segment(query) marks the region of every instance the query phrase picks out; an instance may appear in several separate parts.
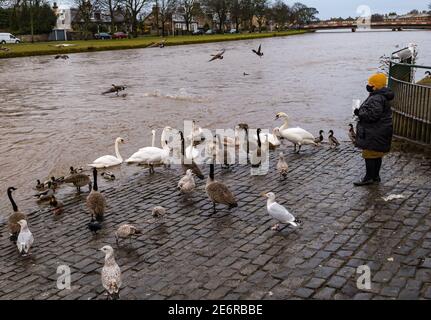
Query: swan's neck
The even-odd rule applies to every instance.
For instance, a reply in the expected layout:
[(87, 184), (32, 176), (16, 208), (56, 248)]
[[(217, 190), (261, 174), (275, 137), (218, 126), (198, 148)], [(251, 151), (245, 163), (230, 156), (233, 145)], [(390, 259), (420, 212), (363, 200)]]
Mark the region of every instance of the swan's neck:
[(280, 129), (281, 130), (289, 129), (288, 128), (288, 120), (286, 117), (284, 120), (284, 123)]
[(120, 154), (119, 151), (119, 143), (117, 140), (115, 143), (115, 149), (116, 157), (121, 161), (123, 161), (123, 159)]
[[(153, 130), (152, 135), (152, 147), (155, 147), (155, 133)], [(163, 147), (163, 141), (162, 139), (161, 144)]]
[(12, 205), (14, 213), (15, 212), (19, 211), (18, 210), (18, 208), (12, 196), (12, 193), (9, 189), (8, 192), (8, 197)]

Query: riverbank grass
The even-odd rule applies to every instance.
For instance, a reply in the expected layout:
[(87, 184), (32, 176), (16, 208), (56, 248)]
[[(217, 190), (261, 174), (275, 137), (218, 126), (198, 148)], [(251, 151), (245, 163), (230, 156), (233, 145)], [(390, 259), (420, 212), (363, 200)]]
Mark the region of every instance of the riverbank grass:
[[(149, 47), (161, 41), (162, 37), (152, 36), (146, 36), (141, 38), (131, 39), (95, 40), (88, 40), (57, 42), (47, 42), (10, 44), (2, 45), (10, 50), (0, 50), (0, 58), (7, 58), (31, 56), (60, 54), (97, 51), (117, 50), (143, 48)], [(242, 40), (273, 37), (282, 37), (307, 33), (308, 31), (297, 30), (293, 31), (241, 34), (222, 34), (210, 35), (188, 36), (174, 36), (164, 37), (166, 46), (217, 42)], [(72, 46), (58, 47), (55, 45), (62, 44), (72, 44)]]

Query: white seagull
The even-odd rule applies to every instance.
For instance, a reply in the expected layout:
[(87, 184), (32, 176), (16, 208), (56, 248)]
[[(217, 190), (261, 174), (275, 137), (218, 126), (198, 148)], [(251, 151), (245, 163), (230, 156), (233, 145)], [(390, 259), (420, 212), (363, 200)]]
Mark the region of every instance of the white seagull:
[[(267, 210), (270, 216), (278, 221), (283, 224), (289, 224), (295, 227), (299, 227), (298, 226), (301, 222), (301, 221), (295, 218), (286, 208), (279, 204), (275, 201), (275, 194), (271, 192), (267, 193), (262, 193), (262, 197), (263, 196), (268, 198), (267, 203)], [(276, 224), (270, 229), (275, 230), (279, 230), (279, 224)]]
[(28, 227), (27, 222), (26, 220), (21, 220), (17, 222), (20, 226), (20, 232), (18, 236), (16, 244), (19, 251), (22, 256), (27, 255), (34, 241), (34, 238), (31, 232)]
[(107, 245), (100, 249), (100, 250), (105, 253), (105, 263), (101, 273), (101, 278), (103, 287), (105, 288), (108, 294), (108, 299), (112, 299), (114, 300), (119, 299), (119, 294), (120, 288), (122, 284), (121, 276), (121, 272), (120, 268), (116, 262), (114, 256), (114, 251), (112, 247)]

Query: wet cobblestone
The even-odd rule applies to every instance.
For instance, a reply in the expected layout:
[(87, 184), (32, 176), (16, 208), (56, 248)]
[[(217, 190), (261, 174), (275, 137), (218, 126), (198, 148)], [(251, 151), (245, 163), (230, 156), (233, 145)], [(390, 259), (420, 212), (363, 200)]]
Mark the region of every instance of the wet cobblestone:
[[(337, 151), (326, 148), (308, 148), (299, 156), (287, 151), (289, 174), (285, 181), (280, 181), (275, 170), (275, 153), (271, 154), (271, 170), (267, 176), (250, 176), (248, 167), (235, 166), (231, 172), (216, 171), (217, 178), (226, 182), (237, 196), (239, 207), (231, 211), (221, 207), (215, 216), (204, 190), (204, 182), (199, 181), (197, 190), (188, 200), (177, 193), (176, 186), (181, 173), (177, 167), (166, 170), (159, 168), (152, 177), (144, 170), (121, 186), (102, 189), (108, 204), (104, 229), (95, 237), (86, 228), (88, 220), (84, 201), (86, 194), (70, 199), (64, 199), (65, 213), (55, 218), (47, 208), (29, 216), (29, 226), (35, 237), (33, 253), (30, 257), (19, 257), (16, 248), (8, 241), (6, 225), (0, 226), (0, 299), (105, 299), (100, 277), (104, 256), (98, 249), (107, 243), (114, 247), (117, 261), (123, 272), (122, 299), (370, 299), (431, 299), (431, 173), (430, 160), (418, 156), (392, 153), (385, 159), (381, 185), (364, 188), (353, 188), (352, 183), (362, 174), (363, 166), (359, 151), (344, 143)], [(278, 202), (284, 205), (304, 223), (297, 229), (285, 227), (280, 233), (269, 229), (275, 223), (266, 212), (265, 199), (258, 195), (264, 191), (276, 192)], [(114, 231), (122, 222), (138, 225), (144, 231), (138, 238), (115, 245)], [(357, 278), (356, 267), (366, 264), (371, 268), (372, 290), (359, 290), (356, 285)], [(71, 290), (57, 290), (57, 267), (63, 264), (70, 266), (72, 273)], [(153, 221), (150, 209), (156, 205), (164, 206), (169, 214), (163, 221)], [(406, 198), (384, 202), (381, 197), (391, 194), (403, 194)]]

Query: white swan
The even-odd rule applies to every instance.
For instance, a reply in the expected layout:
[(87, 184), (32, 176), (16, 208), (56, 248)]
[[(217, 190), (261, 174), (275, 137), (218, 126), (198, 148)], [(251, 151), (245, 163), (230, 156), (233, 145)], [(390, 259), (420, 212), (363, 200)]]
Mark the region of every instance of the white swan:
[(279, 128), (279, 132), (282, 137), (294, 144), (294, 150), (296, 153), (296, 146), (299, 145), (299, 149), (298, 149), (297, 153), (299, 153), (302, 145), (306, 145), (311, 144), (316, 145), (315, 138), (312, 134), (305, 130), (299, 127), (293, 128), (288, 128), (288, 119), (289, 121), (288, 115), (282, 112), (276, 114), (275, 120), (280, 119), (284, 119), (284, 124)]
[[(280, 132), (280, 129), (276, 127), (272, 131), (272, 133), (260, 133), (260, 136), (261, 140), (265, 142), (268, 141), (270, 150), (271, 149), (274, 149), (281, 145), (281, 143), (277, 136)], [(254, 138), (257, 142), (257, 135), (253, 135)]]
[(190, 139), (190, 146), (186, 147), (185, 152), (185, 156), (188, 158), (193, 160), (199, 156), (199, 151), (198, 149), (194, 147), (195, 137), (195, 130), (194, 123), (193, 121), (193, 126)]
[(114, 166), (119, 165), (123, 162), (123, 158), (121, 156), (119, 152), (119, 143), (124, 143), (124, 139), (120, 137), (118, 137), (115, 141), (115, 150), (116, 156), (108, 155), (103, 156), (98, 158), (99, 159), (94, 160), (92, 164), (88, 164), (88, 166), (98, 168), (105, 168)]

